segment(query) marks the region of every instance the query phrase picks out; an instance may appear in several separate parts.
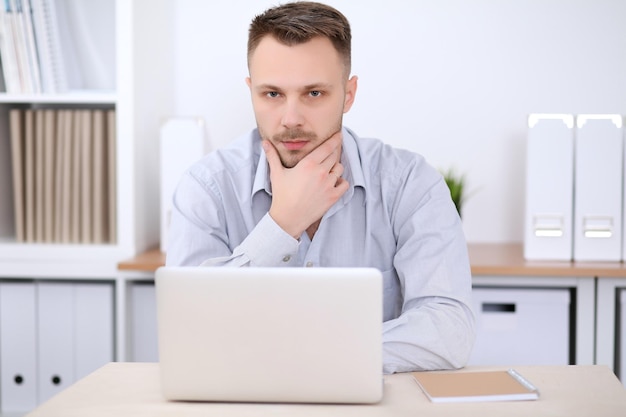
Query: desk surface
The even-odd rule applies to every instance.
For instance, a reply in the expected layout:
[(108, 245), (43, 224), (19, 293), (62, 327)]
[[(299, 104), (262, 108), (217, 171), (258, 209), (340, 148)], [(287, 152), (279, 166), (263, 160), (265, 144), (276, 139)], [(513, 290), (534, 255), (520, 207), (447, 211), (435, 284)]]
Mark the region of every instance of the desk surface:
[[(168, 402), (161, 398), (158, 363), (110, 363), (73, 385), (33, 411), (26, 417), (121, 416), (218, 416), (222, 417), (271, 416), (353, 416), (357, 417), (392, 416), (396, 417), (411, 416), (521, 416), (592, 416), (596, 417), (625, 415), (626, 407), (626, 391), (612, 372), (605, 366), (522, 366), (514, 368), (540, 389), (541, 397), (537, 401), (443, 404), (430, 403), (409, 374), (386, 375), (383, 401), (374, 405), (324, 405)], [(465, 370), (505, 369), (500, 367), (472, 367)]]
[[(523, 256), (523, 244), (519, 243), (475, 244), (468, 245), (472, 274), (476, 276), (480, 275), (493, 276), (535, 276), (590, 277), (621, 277), (626, 278), (626, 264), (621, 262), (578, 262), (556, 261), (526, 261)], [(128, 271), (143, 271), (152, 272), (165, 263), (165, 255), (158, 248), (143, 253), (119, 263), (117, 268)]]

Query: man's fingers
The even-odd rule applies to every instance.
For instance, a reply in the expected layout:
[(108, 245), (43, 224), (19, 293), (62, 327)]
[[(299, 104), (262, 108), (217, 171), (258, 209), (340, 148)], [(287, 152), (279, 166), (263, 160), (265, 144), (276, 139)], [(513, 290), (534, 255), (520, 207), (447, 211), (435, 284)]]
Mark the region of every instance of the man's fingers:
[(341, 177), (344, 171), (344, 168), (342, 164), (341, 163), (337, 163), (332, 167), (333, 168), (329, 171), (334, 174), (338, 177)]
[(265, 152), (270, 168), (272, 171), (282, 166), (278, 153), (274, 146), (271, 142), (267, 140), (262, 140), (262, 146)]
[[(322, 164), (324, 162), (329, 159), (334, 163), (336, 160), (335, 158), (331, 158), (331, 156), (336, 155), (339, 151), (342, 142), (342, 138), (341, 131), (338, 131), (326, 141), (320, 145), (304, 158), (309, 158), (318, 164)], [(333, 166), (331, 165), (329, 169)]]

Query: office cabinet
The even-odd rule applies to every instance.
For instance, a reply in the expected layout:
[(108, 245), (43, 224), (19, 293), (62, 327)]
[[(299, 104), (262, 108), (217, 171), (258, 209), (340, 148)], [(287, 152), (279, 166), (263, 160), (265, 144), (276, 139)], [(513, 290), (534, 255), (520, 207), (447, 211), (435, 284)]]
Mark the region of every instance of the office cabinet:
[(114, 297), (112, 282), (80, 282), (24, 281), (0, 281), (0, 374), (2, 384), (0, 390), (0, 409), (2, 413), (17, 412), (26, 412), (98, 368), (114, 359)]
[(570, 363), (570, 289), (534, 288), (497, 288), (475, 287), (473, 291), (473, 306), (476, 317), (476, 342), (470, 361), (470, 365), (565, 365)]

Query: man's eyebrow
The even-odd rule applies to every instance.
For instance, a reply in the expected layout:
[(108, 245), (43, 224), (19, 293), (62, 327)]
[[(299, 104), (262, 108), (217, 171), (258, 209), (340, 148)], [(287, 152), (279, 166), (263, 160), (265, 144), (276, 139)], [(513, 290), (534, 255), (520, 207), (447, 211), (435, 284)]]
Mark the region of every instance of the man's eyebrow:
[[(333, 85), (329, 83), (318, 82), (320, 83), (314, 83), (306, 85), (299, 89), (301, 91), (324, 90), (330, 89)], [(271, 91), (282, 91), (283, 89), (277, 86), (270, 84), (260, 84), (255, 87), (256, 90)]]
[(277, 91), (282, 90), (278, 87), (270, 84), (260, 84), (255, 87), (256, 90), (264, 90)]
[(327, 83), (315, 83), (313, 84), (307, 85), (302, 88), (303, 91), (320, 90), (326, 90), (331, 88), (333, 84)]

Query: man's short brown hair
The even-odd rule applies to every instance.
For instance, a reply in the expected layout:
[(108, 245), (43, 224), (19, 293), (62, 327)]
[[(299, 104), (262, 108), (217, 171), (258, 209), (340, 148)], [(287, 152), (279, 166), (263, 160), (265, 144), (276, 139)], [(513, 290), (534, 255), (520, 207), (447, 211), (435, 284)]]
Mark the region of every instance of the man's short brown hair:
[(267, 10), (253, 19), (249, 28), (248, 47), (248, 64), (253, 53), (262, 39), (268, 35), (272, 36), (280, 42), (288, 46), (304, 43), (316, 37), (326, 37), (331, 41), (344, 63), (347, 77), (351, 72), (351, 32), (348, 20), (341, 12), (327, 5), (319, 3), (302, 1), (284, 4)]

